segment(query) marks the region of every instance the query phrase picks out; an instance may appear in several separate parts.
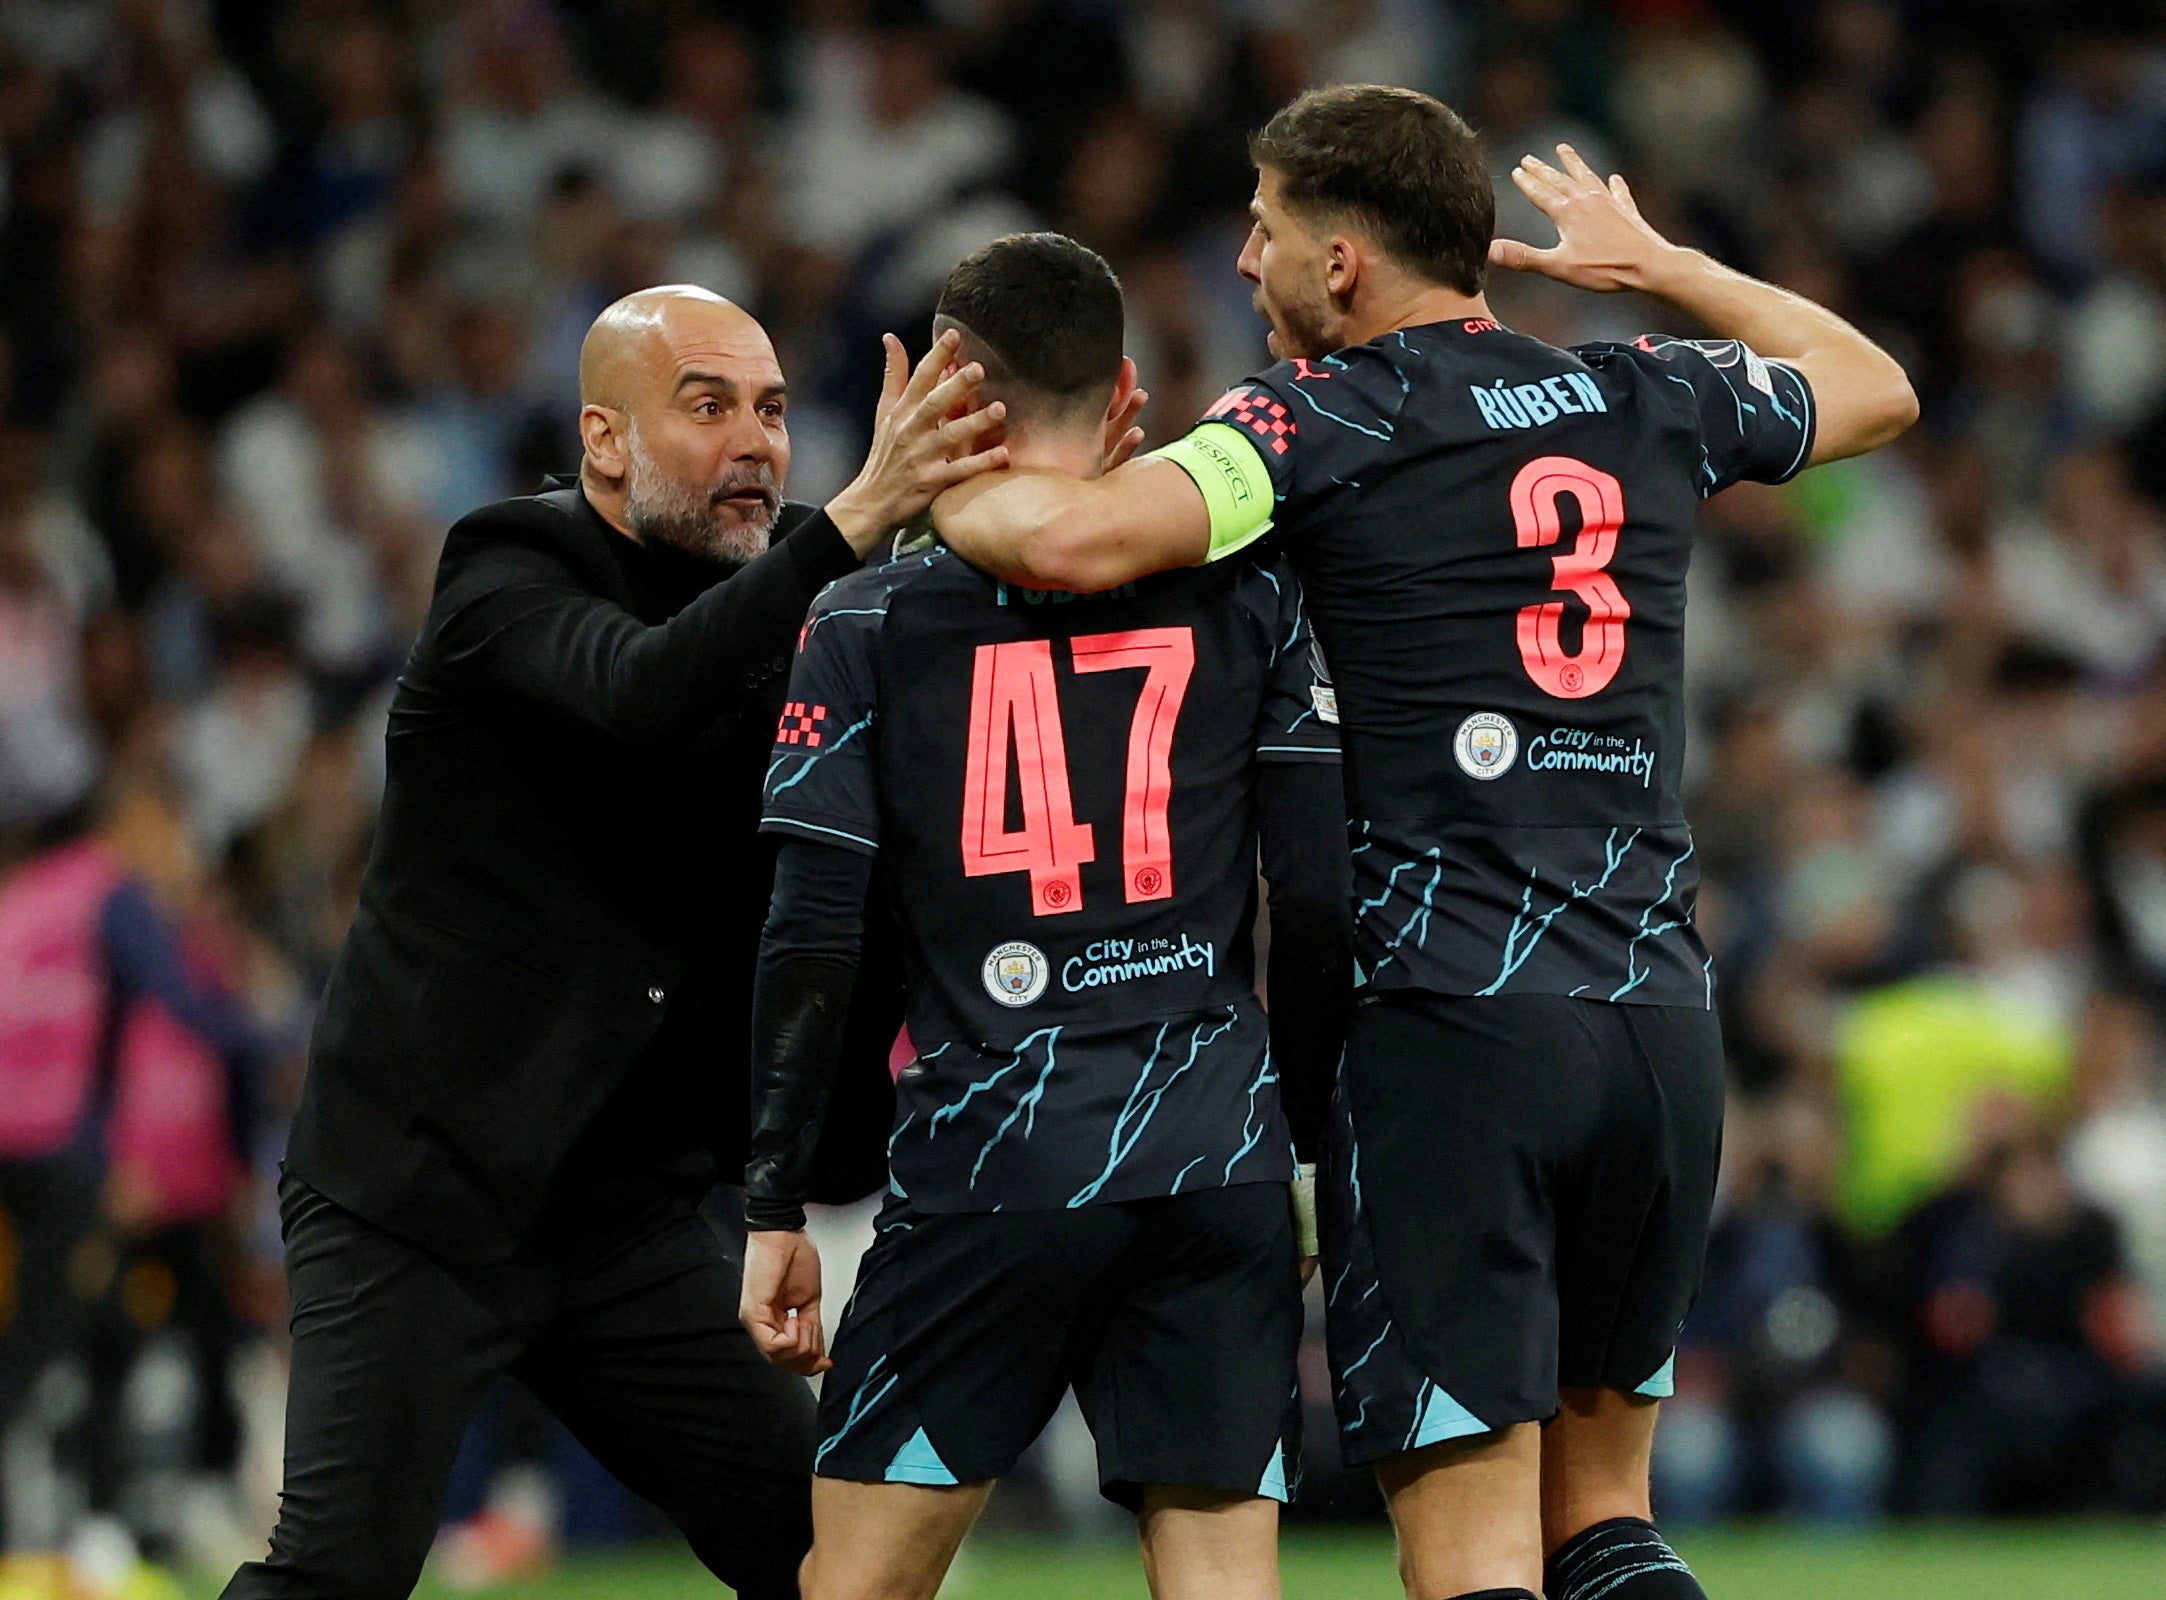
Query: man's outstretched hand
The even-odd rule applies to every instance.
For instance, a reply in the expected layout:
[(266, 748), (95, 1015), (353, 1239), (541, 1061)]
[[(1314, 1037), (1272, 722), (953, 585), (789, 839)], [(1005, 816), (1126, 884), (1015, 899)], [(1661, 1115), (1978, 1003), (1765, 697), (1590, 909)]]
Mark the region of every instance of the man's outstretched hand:
[(811, 1376), (831, 1368), (821, 1317), (821, 1271), (818, 1250), (804, 1231), (748, 1231), (739, 1315), (762, 1357), (798, 1375)]
[(1862, 453), (1889, 443), (1917, 420), (1919, 402), (1903, 368), (1871, 339), (1826, 307), (1723, 266), (1700, 251), (1670, 243), (1644, 221), (1622, 176), (1601, 179), (1569, 145), (1558, 145), (1561, 169), (1528, 155), (1511, 173), (1516, 186), (1558, 227), (1559, 244), (1546, 250), (1504, 238), (1492, 242), (1490, 260), (1499, 266), (1543, 275), (1578, 288), (1599, 292), (1638, 291), (1663, 299), (1718, 338), (1739, 340), (1760, 357), (1792, 366), (1809, 388), (1814, 419), (1809, 465)]
[(1511, 173), (1512, 182), (1556, 225), (1561, 241), (1547, 250), (1514, 240), (1498, 238), (1491, 245), (1490, 262), (1512, 270), (1538, 273), (1580, 289), (1606, 293), (1631, 290), (1659, 293), (1669, 272), (1680, 259), (1694, 254), (1664, 239), (1643, 218), (1622, 175), (1602, 179), (1570, 145), (1556, 146), (1562, 170), (1528, 154)]
[(1007, 464), (1006, 445), (991, 442), (1006, 413), (1001, 403), (974, 410), (962, 409), (985, 374), (975, 361), (943, 377), (960, 344), (953, 331), (942, 334), (912, 372), (900, 339), (885, 334), (886, 370), (871, 446), (861, 472), (826, 508), (835, 525), (860, 556), (868, 555), (883, 538), (920, 515), (940, 492), (979, 473)]

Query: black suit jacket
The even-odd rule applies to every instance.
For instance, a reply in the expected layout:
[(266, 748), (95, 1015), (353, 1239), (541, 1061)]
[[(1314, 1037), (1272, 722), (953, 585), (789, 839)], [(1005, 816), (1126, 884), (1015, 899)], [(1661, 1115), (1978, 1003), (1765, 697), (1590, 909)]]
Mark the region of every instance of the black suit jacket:
[[(654, 626), (639, 617), (609, 529), (574, 486), (478, 509), (450, 530), (430, 611), (397, 686), (388, 724), (386, 793), (354, 920), (327, 987), (287, 1156), (294, 1175), (373, 1224), (452, 1260), (503, 1259), (532, 1231), (568, 1154), (672, 1009), (686, 1006), (713, 1035), (714, 1094), (682, 1109), (732, 1181), (742, 1172), (751, 978), (772, 879), (772, 846), (757, 833), (761, 785), (796, 635), (813, 595), (859, 562), (823, 512), (786, 505), (776, 546)], [(885, 1049), (898, 1008), (876, 981), (859, 1018), (855, 1111), (837, 1118), (826, 1187), (832, 1199), (874, 1187), (888, 1113)], [(682, 1146), (682, 1127), (657, 1128), (657, 1145)]]

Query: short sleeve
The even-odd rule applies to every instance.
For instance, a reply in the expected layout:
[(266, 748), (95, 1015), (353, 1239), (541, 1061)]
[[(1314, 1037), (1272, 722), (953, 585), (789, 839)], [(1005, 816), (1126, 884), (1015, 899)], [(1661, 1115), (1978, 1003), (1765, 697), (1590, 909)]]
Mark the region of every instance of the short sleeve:
[(1809, 461), (1815, 433), (1815, 408), (1810, 386), (1802, 373), (1787, 363), (1764, 359), (1741, 341), (1695, 341), (1645, 334), (1623, 350), (1645, 368), (1685, 392), (1677, 397), (1689, 405), (1697, 421), (1703, 451), (1699, 488), (1702, 499), (1742, 479), (1779, 484), (1794, 476)]
[(879, 848), (879, 811), (875, 769), (877, 704), (875, 653), (882, 613), (854, 609), (831, 588), (815, 602), (802, 633), (765, 782), (762, 829), (872, 854)]
[(1299, 536), (1304, 520), (1335, 490), (1358, 487), (1361, 475), (1388, 451), (1395, 434), (1398, 411), (1410, 388), (1386, 346), (1366, 346), (1321, 359), (1284, 362), (1226, 392), (1209, 408), (1193, 432), (1156, 453), (1180, 466), (1197, 482), (1213, 517), (1209, 559), (1217, 560), (1251, 544), (1276, 524), (1283, 539)]
[(1308, 622), (1298, 580), (1283, 562), (1258, 563), (1249, 582), (1255, 586), (1255, 609), (1271, 637), (1267, 687), (1257, 724), (1255, 751), (1259, 760), (1267, 762), (1338, 761), (1340, 753), (1338, 708), (1323, 655)]

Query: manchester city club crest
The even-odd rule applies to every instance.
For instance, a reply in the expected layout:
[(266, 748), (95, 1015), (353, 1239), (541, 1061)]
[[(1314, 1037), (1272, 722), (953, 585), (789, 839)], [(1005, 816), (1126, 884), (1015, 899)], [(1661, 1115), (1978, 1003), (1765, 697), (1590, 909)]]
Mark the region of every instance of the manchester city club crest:
[(1047, 987), (1050, 969), (1046, 955), (1028, 942), (1014, 941), (997, 946), (986, 957), (982, 967), (982, 981), (987, 992), (997, 1003), (1014, 1008), (1026, 1007), (1039, 999)]
[(1471, 777), (1481, 781), (1490, 781), (1502, 776), (1515, 762), (1520, 747), (1516, 729), (1509, 719), (1498, 713), (1478, 712), (1465, 717), (1454, 735), (1453, 750), (1458, 766)]

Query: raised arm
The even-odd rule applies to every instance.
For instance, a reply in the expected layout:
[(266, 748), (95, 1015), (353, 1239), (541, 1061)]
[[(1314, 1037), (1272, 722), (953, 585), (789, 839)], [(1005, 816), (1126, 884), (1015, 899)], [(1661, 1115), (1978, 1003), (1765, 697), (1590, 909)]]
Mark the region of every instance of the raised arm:
[(1557, 146), (1562, 170), (1529, 155), (1512, 172), (1513, 183), (1558, 227), (1560, 243), (1546, 250), (1503, 238), (1492, 244), (1491, 262), (1510, 269), (1535, 272), (1592, 292), (1638, 291), (1666, 301), (1723, 338), (1739, 340), (1763, 357), (1788, 363), (1805, 377), (1818, 415), (1810, 465), (1864, 453), (1894, 440), (1918, 418), (1918, 401), (1902, 366), (1864, 334), (1829, 309), (1727, 267), (1701, 252), (1671, 244), (1644, 221), (1621, 174), (1603, 181), (1569, 145)]

